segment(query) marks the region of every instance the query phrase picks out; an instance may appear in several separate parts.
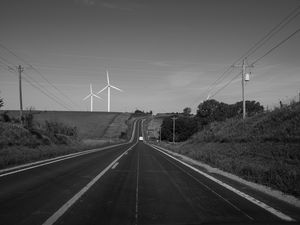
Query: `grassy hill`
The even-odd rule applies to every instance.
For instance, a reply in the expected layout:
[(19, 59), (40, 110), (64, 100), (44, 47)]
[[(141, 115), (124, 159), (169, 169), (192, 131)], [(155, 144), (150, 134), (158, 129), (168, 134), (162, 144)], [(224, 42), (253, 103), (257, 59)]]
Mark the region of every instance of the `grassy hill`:
[(247, 180), (266, 185), (298, 197), (300, 196), (300, 103), (293, 103), (293, 104), (276, 109), (270, 112), (266, 112), (247, 118), (244, 122), (240, 119), (229, 119), (223, 122), (218, 122), (212, 123), (194, 135), (188, 141), (174, 145), (167, 143), (162, 143), (163, 146), (171, 150), (190, 157), (239, 176)]
[[(121, 114), (117, 112), (91, 112), (69, 111), (32, 111), (33, 115), (33, 119), (35, 123), (39, 124), (39, 126), (43, 126), (46, 121), (62, 123), (72, 127), (77, 127), (79, 139), (100, 139), (104, 134), (107, 128), (117, 116)], [(11, 117), (19, 117), (19, 111), (8, 111), (8, 115)]]
[(36, 111), (24, 112), (24, 115), (32, 115), (32, 122), (29, 128), (28, 125), (21, 126), (20, 123), (14, 122), (19, 115), (19, 111), (5, 111), (8, 119), (4, 120), (2, 111), (2, 121), (0, 121), (0, 169), (6, 167), (33, 161), (80, 151), (87, 149), (95, 148), (113, 143), (123, 142), (127, 139), (132, 129), (132, 125), (133, 121), (130, 113), (119, 113), (115, 112), (111, 113), (103, 112), (80, 112), (58, 111)]

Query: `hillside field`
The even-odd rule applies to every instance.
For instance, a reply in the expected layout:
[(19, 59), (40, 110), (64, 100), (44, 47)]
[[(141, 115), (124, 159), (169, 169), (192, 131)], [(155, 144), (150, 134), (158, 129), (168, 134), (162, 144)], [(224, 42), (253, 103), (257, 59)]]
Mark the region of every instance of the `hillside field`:
[[(32, 128), (28, 128), (24, 127), (18, 123), (14, 122), (14, 118), (19, 118), (19, 111), (5, 111), (10, 118), (11, 122), (0, 121), (0, 169), (29, 162), (53, 157), (94, 148), (98, 148), (106, 145), (124, 142), (129, 139), (134, 119), (130, 113), (122, 113), (114, 112), (110, 113), (104, 112), (81, 112), (59, 111), (31, 111), (30, 114), (33, 115), (33, 121)], [(3, 118), (4, 111), (0, 111)], [(24, 114), (29, 113), (25, 111)]]
[[(32, 111), (34, 118), (34, 122), (39, 124), (41, 126), (47, 121), (63, 123), (69, 126), (76, 127), (78, 131), (78, 135), (80, 139), (100, 139), (104, 134), (107, 128), (117, 116), (118, 116), (122, 113), (114, 112), (91, 112), (69, 111)], [(8, 115), (11, 117), (19, 117), (19, 111), (8, 111)]]

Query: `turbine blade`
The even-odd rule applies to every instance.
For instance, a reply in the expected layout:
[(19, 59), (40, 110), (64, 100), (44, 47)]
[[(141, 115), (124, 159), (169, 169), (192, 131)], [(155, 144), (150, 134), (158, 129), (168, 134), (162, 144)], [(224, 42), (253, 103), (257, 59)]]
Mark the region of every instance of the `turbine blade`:
[(110, 87), (108, 85), (106, 86), (101, 90), (98, 92), (96, 93), (98, 94), (102, 92), (107, 88)]
[(107, 80), (108, 86), (110, 84), (109, 77), (108, 70), (106, 72), (107, 76)]
[(93, 96), (99, 99), (102, 99), (100, 96), (93, 94), (92, 93)]
[(90, 98), (92, 94), (90, 94), (83, 99), (84, 100), (85, 100), (89, 98), (89, 96)]
[(114, 86), (110, 85), (110, 87), (122, 92), (124, 91)]
[(90, 84), (90, 93), (92, 93), (92, 84)]

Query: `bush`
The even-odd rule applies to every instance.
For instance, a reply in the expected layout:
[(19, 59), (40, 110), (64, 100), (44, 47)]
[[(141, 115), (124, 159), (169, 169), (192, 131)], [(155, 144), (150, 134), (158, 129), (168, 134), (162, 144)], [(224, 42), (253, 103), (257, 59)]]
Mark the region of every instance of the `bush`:
[(6, 111), (2, 113), (1, 116), (1, 121), (6, 122), (11, 122), (11, 118), (9, 116), (7, 111)]
[(27, 129), (32, 130), (34, 127), (33, 118), (33, 114), (31, 110), (27, 112), (23, 115), (23, 117), (22, 118), (24, 127)]
[(47, 134), (51, 137), (55, 137), (55, 135), (59, 134), (61, 135), (65, 135), (70, 137), (77, 138), (78, 136), (78, 132), (76, 127), (72, 127), (64, 124), (62, 123), (57, 122), (45, 121), (45, 125), (44, 129), (46, 133)]
[[(175, 125), (175, 141), (177, 142), (181, 142), (186, 140), (192, 136), (198, 129), (198, 123), (196, 119), (196, 118), (191, 117), (181, 116), (176, 120)], [(162, 140), (172, 141), (173, 139), (173, 121), (171, 117), (165, 117), (161, 126), (161, 136)]]

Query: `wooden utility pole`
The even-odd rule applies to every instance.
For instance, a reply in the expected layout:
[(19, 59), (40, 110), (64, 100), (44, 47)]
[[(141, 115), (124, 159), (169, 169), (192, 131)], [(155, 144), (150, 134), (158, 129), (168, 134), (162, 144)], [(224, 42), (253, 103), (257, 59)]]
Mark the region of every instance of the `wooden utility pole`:
[(19, 92), (20, 108), (20, 120), (22, 124), (23, 122), (23, 110), (22, 95), (22, 75), (21, 77), (23, 70), (24, 72), (24, 68), (20, 65), (16, 68), (18, 69), (19, 79)]
[(173, 144), (175, 144), (175, 129), (176, 127), (175, 122), (177, 118), (175, 116), (172, 118), (173, 122)]
[(248, 66), (247, 64), (246, 66), (246, 58), (244, 58), (242, 64), (243, 65), (234, 65), (234, 67), (242, 67), (242, 96), (243, 118), (244, 120), (246, 117), (246, 110), (245, 93), (245, 81), (247, 81), (248, 81), (248, 79), (246, 80), (246, 76), (245, 78), (246, 72), (246, 68), (249, 67), (253, 67), (253, 65)]
[(246, 115), (246, 111), (245, 96), (245, 69), (246, 71), (245, 59), (243, 59), (242, 68), (242, 93), (243, 109), (243, 119), (245, 119)]
[(161, 127), (160, 125), (159, 132), (159, 139), (161, 143)]

